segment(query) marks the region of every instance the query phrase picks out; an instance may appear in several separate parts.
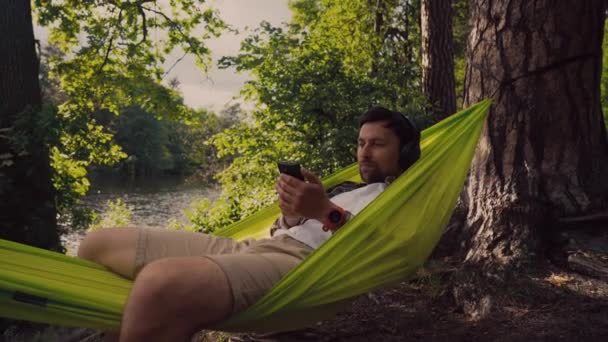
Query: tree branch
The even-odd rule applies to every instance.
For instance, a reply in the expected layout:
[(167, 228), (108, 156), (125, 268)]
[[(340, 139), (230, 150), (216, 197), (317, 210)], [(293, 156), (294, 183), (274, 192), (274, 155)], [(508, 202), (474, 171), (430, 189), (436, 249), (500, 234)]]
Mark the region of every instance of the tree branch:
[[(113, 31), (109, 41), (108, 46), (105, 53), (104, 59), (97, 71), (96, 74), (98, 74), (102, 72), (109, 59), (109, 55), (113, 48), (114, 35)], [(122, 19), (122, 9), (120, 9), (118, 16), (118, 22), (120, 23)]]
[(197, 55), (198, 57), (202, 59), (202, 55), (201, 57), (196, 51), (191, 42), (191, 38), (183, 32), (180, 25), (176, 23), (164, 13), (160, 11), (150, 8), (143, 6), (141, 6), (141, 8), (147, 11), (157, 14), (161, 16), (165, 19), (165, 21), (169, 23), (171, 27), (177, 30), (180, 34), (186, 41), (190, 47), (193, 53)]
[(183, 55), (175, 61), (171, 67), (167, 69), (167, 71), (163, 74), (162, 78), (164, 79), (164, 77), (168, 75), (176, 65), (180, 62), (186, 57), (187, 53), (186, 53)]
[(147, 28), (147, 20), (145, 12), (143, 8), (143, 6), (138, 6), (138, 13), (139, 11), (141, 18), (142, 16), (142, 32), (143, 34), (142, 39), (135, 45), (138, 47), (143, 43), (146, 41), (148, 33)]

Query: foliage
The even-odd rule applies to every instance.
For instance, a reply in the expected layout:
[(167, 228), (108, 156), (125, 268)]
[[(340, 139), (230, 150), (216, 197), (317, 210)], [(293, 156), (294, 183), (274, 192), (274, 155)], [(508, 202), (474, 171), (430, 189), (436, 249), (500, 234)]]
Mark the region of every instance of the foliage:
[(49, 59), (56, 59), (61, 60), (65, 58), (65, 55), (54, 45), (45, 45), (40, 54), (39, 75), (39, 83), (42, 95), (42, 102), (48, 105), (57, 106), (68, 100), (68, 99), (65, 93), (61, 91), (59, 81), (56, 79), (50, 77)]
[(224, 130), (236, 122), (240, 110), (238, 106), (227, 109), (218, 115), (212, 112), (204, 110), (191, 110), (188, 120), (176, 121), (160, 118), (135, 106), (126, 109), (120, 115), (116, 116), (108, 112), (98, 112), (96, 116), (114, 135), (114, 141), (128, 154), (128, 158), (122, 160), (117, 164), (111, 167), (95, 167), (95, 175), (102, 177), (110, 173), (119, 174), (132, 180), (170, 174), (174, 175), (189, 176), (194, 175), (198, 178), (208, 179), (224, 165), (225, 161), (218, 158), (214, 147), (205, 143), (211, 136)]
[(74, 202), (88, 190), (87, 169), (92, 165), (111, 165), (125, 158), (126, 154), (113, 142), (111, 132), (94, 118), (94, 112), (107, 111), (116, 115), (135, 104), (160, 117), (176, 119), (186, 119), (190, 113), (177, 92), (161, 84), (165, 73), (162, 67), (167, 55), (176, 49), (195, 56), (198, 65), (204, 72), (208, 68), (210, 51), (205, 44), (206, 39), (217, 36), (227, 27), (212, 8), (204, 6), (205, 0), (173, 0), (169, 2), (160, 2), (149, 0), (138, 1), (90, 0), (67, 0), (61, 1), (33, 0), (34, 15), (40, 25), (50, 30), (49, 43), (54, 47), (45, 54), (42, 82), (44, 89), (55, 89), (49, 94), (45, 94), (45, 100), (58, 105), (57, 118), (58, 129), (47, 133), (60, 135), (50, 146), (52, 165), (56, 174), (53, 181), (58, 191), (58, 204), (60, 212), (63, 208), (73, 208)]
[[(159, 84), (165, 74), (162, 67), (167, 54), (177, 48), (194, 55), (199, 66), (205, 71), (209, 60), (209, 51), (203, 41), (218, 34), (225, 26), (212, 9), (204, 9), (204, 0), (171, 0), (169, 8), (164, 8), (155, 1), (119, 2), (110, 0), (100, 1), (85, 1), (67, 0), (60, 3), (53, 3), (47, 0), (35, 0), (35, 12), (40, 24), (50, 28), (49, 42), (57, 47), (61, 54), (72, 56), (67, 60), (52, 54), (48, 59), (51, 77), (58, 80), (61, 88), (70, 98), (61, 108), (65, 115), (80, 115), (102, 109), (117, 113), (123, 108), (137, 104), (160, 115), (180, 116), (184, 108), (178, 96), (170, 89)], [(86, 35), (86, 43), (78, 38)]]
[(90, 231), (96, 230), (100, 228), (108, 228), (115, 227), (119, 228), (128, 226), (132, 219), (133, 214), (131, 209), (124, 203), (119, 199), (117, 199), (114, 201), (109, 200), (107, 203), (107, 208), (105, 212), (101, 214), (98, 220), (90, 227)]
[(213, 175), (223, 168), (229, 160), (228, 158), (218, 158), (216, 148), (206, 142), (213, 136), (236, 124), (241, 114), (240, 106), (238, 104), (224, 109), (218, 114), (205, 110), (193, 110), (186, 122), (177, 122), (164, 120), (163, 122), (166, 126), (168, 131), (168, 139), (166, 147), (171, 156), (173, 168), (170, 173), (185, 175), (195, 174), (199, 178), (211, 180)]
[[(256, 102), (257, 107), (244, 122), (213, 137), (210, 142), (217, 148), (220, 157), (229, 156), (234, 158), (230, 166), (216, 176), (222, 187), (222, 193), (215, 202), (204, 201), (197, 204), (196, 209), (185, 214), (199, 229), (211, 231), (247, 216), (275, 200), (274, 181), (277, 175), (276, 162), (284, 159), (300, 161), (303, 166), (320, 175), (326, 175), (355, 161), (355, 146), (358, 116), (372, 105), (382, 105), (406, 112), (424, 122), (421, 112), (423, 101), (418, 89), (418, 44), (411, 44), (417, 40), (413, 14), (418, 9), (407, 2), (387, 1), (378, 7), (368, 2), (356, 1), (320, 1), (307, 0), (290, 2), (295, 18), (291, 23), (282, 27), (275, 27), (265, 22), (249, 37), (242, 42), (240, 55), (220, 59), (220, 67), (233, 67), (240, 71), (249, 71), (254, 77), (243, 89), (243, 96)], [(383, 20), (378, 24), (379, 15)]]
[(91, 221), (91, 211), (75, 206), (80, 196), (84, 195), (89, 185), (86, 175), (86, 170), (79, 161), (70, 159), (60, 153), (54, 146), (61, 144), (61, 123), (57, 118), (57, 107), (47, 105), (40, 110), (27, 110), (18, 115), (13, 127), (6, 132), (11, 144), (13, 153), (8, 153), (0, 156), (0, 167), (6, 165), (10, 166), (13, 162), (13, 158), (17, 155), (37, 155), (39, 146), (51, 146), (49, 159), (55, 167), (55, 171), (52, 176), (52, 186), (56, 189), (55, 204), (59, 213), (58, 221), (63, 228), (66, 222), (70, 222), (73, 227), (80, 228), (88, 225)]
[(88, 226), (92, 219), (91, 212), (76, 206), (80, 198), (85, 195), (90, 186), (87, 168), (92, 164), (110, 164), (125, 157), (125, 153), (121, 151), (120, 147), (112, 143), (112, 135), (104, 131), (103, 126), (99, 125), (93, 120), (87, 123), (83, 122), (80, 128), (63, 119), (59, 113), (58, 118), (58, 142), (50, 144), (50, 160), (54, 171), (52, 179), (53, 185), (56, 190), (56, 206), (60, 216), (62, 226), (69, 222), (73, 229), (80, 229)]
[(128, 168), (132, 168), (134, 174), (140, 176), (147, 176), (157, 174), (161, 171), (172, 168), (172, 159), (166, 147), (168, 139), (168, 133), (166, 125), (163, 125), (154, 115), (143, 110), (137, 106), (125, 109), (115, 121), (115, 132), (114, 137), (115, 141), (130, 157), (122, 162)]
[(58, 142), (59, 128), (57, 118), (56, 108), (50, 106), (46, 106), (40, 110), (35, 110), (31, 108), (26, 109), (17, 116), (12, 127), (4, 129), (2, 133), (6, 133), (2, 138), (7, 138), (10, 142), (12, 152), (18, 155), (33, 154), (37, 152), (35, 147), (55, 144)]

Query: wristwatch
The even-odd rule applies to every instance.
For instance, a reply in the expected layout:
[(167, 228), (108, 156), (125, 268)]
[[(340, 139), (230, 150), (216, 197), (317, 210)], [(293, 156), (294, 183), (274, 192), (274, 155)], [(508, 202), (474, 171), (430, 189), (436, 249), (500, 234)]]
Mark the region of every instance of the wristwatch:
[(336, 230), (344, 224), (347, 220), (348, 212), (339, 206), (335, 206), (328, 214), (325, 218), (323, 222), (323, 230), (326, 231), (332, 231), (332, 232)]

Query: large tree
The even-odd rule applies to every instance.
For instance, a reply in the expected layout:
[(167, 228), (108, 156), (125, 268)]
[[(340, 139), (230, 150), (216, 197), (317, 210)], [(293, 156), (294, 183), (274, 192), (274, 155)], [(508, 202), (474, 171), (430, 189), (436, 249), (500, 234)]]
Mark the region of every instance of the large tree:
[(0, 85), (0, 238), (26, 242), (39, 247), (55, 249), (59, 248), (59, 239), (56, 228), (56, 215), (47, 146), (36, 132), (42, 124), (39, 112), (41, 107), (41, 95), (38, 79), (38, 61), (32, 23), (30, 1), (16, 0), (7, 0), (0, 3)]
[(466, 191), (469, 209), (465, 229), (466, 261), (494, 269), (498, 266), (517, 266), (539, 254), (543, 233), (554, 229), (553, 220), (560, 217), (592, 212), (606, 207), (608, 200), (608, 148), (601, 110), (600, 89), (605, 2), (601, 0), (538, 1), (514, 0), (481, 1), (472, 0), (470, 4), (471, 32), (469, 37), (465, 101), (466, 106), (485, 98), (495, 98), (473, 163)]
[(429, 103), (429, 109), (436, 121), (451, 115), (456, 111), (456, 104), (452, 26), (452, 0), (421, 0), (420, 4), (421, 46), (421, 64), (423, 92)]

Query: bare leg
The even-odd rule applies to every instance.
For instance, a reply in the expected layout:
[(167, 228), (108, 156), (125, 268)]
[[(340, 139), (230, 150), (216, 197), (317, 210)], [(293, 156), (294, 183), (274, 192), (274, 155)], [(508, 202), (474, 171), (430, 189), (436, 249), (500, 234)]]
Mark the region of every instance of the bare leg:
[[(105, 266), (112, 271), (130, 279), (134, 279), (134, 269), (135, 253), (138, 236), (138, 228), (102, 228), (88, 234), (79, 245), (78, 253), (78, 257), (101, 264)], [(119, 340), (119, 336), (117, 332), (112, 332), (106, 331), (104, 334), (104, 342), (114, 342)]]
[[(193, 334), (205, 327), (228, 317), (232, 309), (232, 293), (223, 271), (212, 261), (201, 256), (175, 256), (154, 261), (145, 266), (137, 276), (126, 305), (120, 330), (120, 338), (114, 333), (106, 334), (106, 341), (188, 341)], [(135, 278), (135, 258), (140, 228), (110, 228), (91, 232), (81, 243), (78, 252), (78, 256), (106, 266), (112, 271), (131, 279)], [(192, 240), (199, 236), (192, 235)]]
[(201, 329), (226, 318), (230, 315), (232, 308), (232, 295), (227, 278), (219, 266), (209, 259), (202, 257), (178, 257), (158, 260), (144, 267), (137, 277), (129, 298), (124, 312), (120, 335), (120, 341), (126, 342), (133, 341), (189, 341), (192, 336)]
[(112, 271), (130, 279), (134, 279), (134, 267), (136, 248), (138, 236), (139, 228), (103, 228), (88, 234), (79, 246), (78, 253), (79, 257), (85, 259), (104, 265)]

